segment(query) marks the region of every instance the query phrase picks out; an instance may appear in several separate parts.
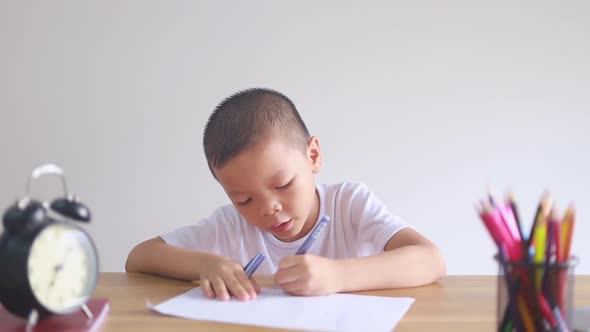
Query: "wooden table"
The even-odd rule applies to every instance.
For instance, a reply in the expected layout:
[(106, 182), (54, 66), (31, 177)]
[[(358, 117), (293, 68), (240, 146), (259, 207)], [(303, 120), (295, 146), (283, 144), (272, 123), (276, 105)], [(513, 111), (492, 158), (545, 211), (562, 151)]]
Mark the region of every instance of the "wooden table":
[[(495, 330), (495, 318), (496, 276), (487, 276), (448, 276), (438, 283), (416, 288), (360, 292), (358, 294), (412, 297), (417, 299), (394, 331), (473, 331), (482, 332)], [(147, 298), (155, 305), (197, 286), (197, 284), (140, 274), (110, 273), (101, 273), (95, 296), (108, 298), (111, 307), (111, 311), (102, 326), (102, 331), (145, 331), (273, 331), (267, 328), (188, 320), (160, 315), (149, 311), (146, 307)], [(576, 276), (575, 305), (590, 305), (590, 275)], [(273, 281), (269, 277), (257, 276), (257, 280), (261, 286), (271, 286)]]

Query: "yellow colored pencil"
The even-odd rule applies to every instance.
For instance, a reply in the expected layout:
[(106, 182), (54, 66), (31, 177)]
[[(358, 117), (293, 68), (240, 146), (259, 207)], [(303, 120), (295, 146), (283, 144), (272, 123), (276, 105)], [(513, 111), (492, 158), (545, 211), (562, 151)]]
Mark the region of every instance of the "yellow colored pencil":
[[(547, 230), (547, 218), (543, 218), (538, 222), (533, 239), (535, 248), (534, 262), (538, 264), (545, 262), (546, 254), (545, 250), (546, 246)], [(543, 276), (543, 269), (539, 268), (536, 268), (535, 279), (535, 284), (537, 289), (541, 289)]]

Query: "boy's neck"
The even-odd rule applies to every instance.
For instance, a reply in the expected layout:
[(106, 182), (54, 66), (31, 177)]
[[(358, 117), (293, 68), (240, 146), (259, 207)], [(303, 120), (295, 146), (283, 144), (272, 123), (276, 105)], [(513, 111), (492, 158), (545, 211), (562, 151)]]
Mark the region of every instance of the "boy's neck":
[(313, 206), (308, 216), (300, 233), (298, 237), (301, 238), (305, 237), (313, 228), (317, 222), (319, 217), (320, 204), (320, 200), (319, 195), (317, 188), (315, 190), (314, 201)]

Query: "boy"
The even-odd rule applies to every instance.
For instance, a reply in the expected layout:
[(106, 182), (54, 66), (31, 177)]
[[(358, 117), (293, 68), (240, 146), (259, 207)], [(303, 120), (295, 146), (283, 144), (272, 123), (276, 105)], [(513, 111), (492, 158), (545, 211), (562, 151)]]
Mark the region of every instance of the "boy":
[[(259, 273), (274, 274), (274, 281), (287, 292), (297, 295), (317, 295), (359, 290), (418, 286), (436, 281), (446, 274), (444, 259), (435, 245), (388, 211), (384, 204), (362, 184), (344, 183), (333, 185), (316, 185), (314, 177), (321, 169), (322, 157), (318, 138), (310, 135), (294, 105), (287, 97), (273, 90), (256, 88), (239, 92), (222, 101), (211, 115), (205, 129), (203, 143), (208, 164), (213, 175), (225, 191), (233, 204), (219, 208), (207, 219), (141, 243), (130, 251), (126, 264), (127, 272), (141, 272), (188, 280), (200, 280), (201, 289), (208, 297), (228, 300), (231, 294), (241, 300), (255, 299), (260, 289), (253, 280), (247, 277), (242, 266), (259, 251), (267, 258), (258, 269)], [(327, 225), (307, 254), (293, 255), (316, 223), (324, 215), (331, 217)]]

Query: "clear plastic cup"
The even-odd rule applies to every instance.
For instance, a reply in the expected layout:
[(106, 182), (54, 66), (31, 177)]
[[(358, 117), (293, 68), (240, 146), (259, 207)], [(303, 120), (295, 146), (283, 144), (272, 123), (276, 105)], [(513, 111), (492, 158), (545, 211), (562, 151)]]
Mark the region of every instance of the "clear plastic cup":
[(574, 276), (574, 268), (578, 263), (578, 259), (574, 257), (567, 261), (563, 262), (544, 263), (503, 261), (497, 254), (494, 258), (498, 262), (499, 270), (497, 284), (497, 331), (571, 331), (573, 314)]

